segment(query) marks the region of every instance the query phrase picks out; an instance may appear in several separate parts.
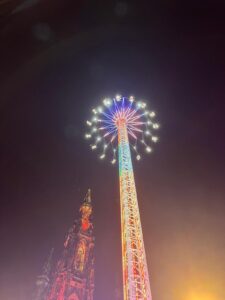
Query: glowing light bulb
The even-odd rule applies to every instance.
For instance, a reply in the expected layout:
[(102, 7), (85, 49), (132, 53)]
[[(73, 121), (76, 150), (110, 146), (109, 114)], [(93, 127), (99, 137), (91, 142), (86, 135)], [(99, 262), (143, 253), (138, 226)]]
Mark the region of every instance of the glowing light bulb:
[(89, 139), (90, 137), (91, 139), (91, 134), (85, 134), (85, 138)]
[(91, 111), (95, 114), (97, 114), (97, 110), (95, 109), (94, 109)]
[(111, 105), (111, 100), (108, 98), (107, 98), (103, 100), (104, 105), (108, 107), (109, 106)]
[(142, 102), (138, 102), (137, 105), (138, 108), (141, 108), (142, 106)]
[(116, 162), (116, 159), (114, 159), (110, 162), (113, 164), (117, 163)]
[(157, 123), (153, 124), (153, 128), (156, 129), (160, 128), (159, 127), (159, 125), (160, 124)]
[(146, 130), (145, 133), (146, 135), (150, 135), (150, 131), (148, 130)]
[(133, 102), (134, 101), (134, 97), (132, 96), (130, 96), (129, 99), (130, 102)]
[(97, 117), (93, 117), (92, 121), (95, 122), (99, 121), (98, 120)]
[(109, 146), (107, 144), (104, 144), (104, 149), (105, 149)]
[(103, 112), (103, 110), (101, 106), (99, 107), (98, 108), (98, 112), (101, 113)]
[(121, 95), (116, 95), (116, 97), (115, 97), (117, 101), (120, 101), (121, 99)]
[(93, 127), (92, 130), (92, 132), (97, 132), (97, 128), (95, 127)]
[(140, 155), (137, 155), (136, 158), (138, 161), (142, 158), (141, 157)]
[(146, 148), (146, 152), (150, 153), (151, 151), (152, 153), (152, 150), (148, 145)]
[(93, 150), (97, 148), (97, 145), (93, 145), (92, 144), (91, 149), (93, 149)]
[(87, 120), (86, 122), (88, 126), (92, 126), (92, 123), (91, 122)]
[(147, 122), (148, 125), (151, 125), (152, 123), (149, 119)]
[(146, 107), (146, 103), (143, 102), (141, 105), (142, 108), (145, 108)]
[(151, 137), (153, 138), (151, 138), (153, 142), (157, 142), (158, 141), (158, 137), (154, 136)]
[(96, 139), (97, 142), (101, 141), (101, 137), (99, 135)]
[(100, 157), (100, 159), (104, 159), (105, 158), (105, 154), (102, 154)]
[(135, 146), (133, 146), (133, 148), (135, 151), (137, 147)]
[(152, 110), (149, 114), (150, 117), (155, 117), (156, 115), (157, 114), (153, 111)]

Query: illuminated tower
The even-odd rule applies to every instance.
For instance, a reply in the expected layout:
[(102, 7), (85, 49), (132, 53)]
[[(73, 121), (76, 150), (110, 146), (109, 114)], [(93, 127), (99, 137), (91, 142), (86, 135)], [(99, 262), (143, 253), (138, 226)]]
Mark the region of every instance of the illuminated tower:
[(93, 300), (94, 282), (94, 262), (93, 251), (94, 247), (93, 226), (91, 220), (92, 213), (91, 194), (89, 189), (88, 192), (80, 208), (81, 218), (77, 221), (76, 221), (70, 229), (65, 239), (63, 253), (61, 258), (57, 264), (56, 271), (54, 275), (47, 300)]
[(156, 114), (152, 111), (147, 110), (146, 105), (143, 101), (136, 102), (133, 97), (129, 98), (118, 96), (114, 99), (103, 99), (103, 105), (93, 109), (93, 115), (92, 119), (87, 121), (89, 128), (86, 138), (92, 140), (91, 150), (99, 149), (100, 153), (100, 159), (104, 159), (107, 153), (112, 153), (112, 164), (116, 164), (116, 152), (118, 152), (120, 193), (121, 219), (122, 251), (123, 273), (123, 282), (124, 300), (150, 300), (152, 299), (145, 251), (139, 210), (130, 149), (131, 148), (135, 151), (137, 160), (141, 160), (140, 150), (143, 145), (145, 150), (148, 153), (152, 152), (151, 143), (157, 142), (158, 137), (153, 134), (154, 130), (159, 128), (159, 125), (153, 121)]

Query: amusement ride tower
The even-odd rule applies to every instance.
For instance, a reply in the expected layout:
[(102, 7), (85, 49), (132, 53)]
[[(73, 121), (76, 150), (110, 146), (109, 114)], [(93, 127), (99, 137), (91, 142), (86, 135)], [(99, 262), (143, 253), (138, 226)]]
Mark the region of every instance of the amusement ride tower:
[(154, 122), (155, 112), (147, 110), (146, 104), (142, 101), (135, 102), (134, 97), (122, 97), (118, 95), (113, 99), (104, 99), (102, 105), (92, 110), (93, 114), (92, 118), (86, 122), (90, 130), (84, 135), (88, 139), (92, 140), (91, 149), (100, 151), (100, 159), (105, 159), (107, 152), (112, 154), (111, 164), (115, 164), (117, 160), (117, 153), (118, 151), (120, 194), (121, 218), (122, 255), (123, 271), (123, 286), (124, 300), (152, 300), (147, 264), (140, 217), (135, 183), (131, 155), (131, 148), (135, 152), (137, 161), (141, 159), (140, 151), (141, 147), (148, 153), (152, 152), (151, 144), (158, 141), (158, 137), (154, 135), (154, 131), (159, 128), (159, 124)]

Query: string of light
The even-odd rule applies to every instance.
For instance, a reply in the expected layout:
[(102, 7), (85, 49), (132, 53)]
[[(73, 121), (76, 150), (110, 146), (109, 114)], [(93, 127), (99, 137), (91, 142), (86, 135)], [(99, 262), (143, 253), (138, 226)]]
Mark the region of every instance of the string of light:
[(143, 150), (147, 153), (151, 153), (153, 150), (153, 144), (157, 142), (159, 138), (155, 133), (160, 126), (155, 120), (156, 116), (155, 112), (148, 109), (147, 104), (143, 101), (136, 101), (133, 96), (125, 97), (118, 95), (113, 98), (106, 98), (102, 101), (102, 105), (92, 109), (92, 115), (91, 119), (86, 121), (88, 128), (85, 138), (92, 141), (91, 142), (90, 146), (92, 150), (98, 150), (100, 160), (101, 159), (105, 159), (108, 155), (112, 164), (116, 164), (116, 153), (118, 150), (118, 145), (116, 137), (118, 136), (118, 128), (117, 124), (119, 119), (124, 119), (130, 139), (129, 140), (131, 147), (136, 156), (137, 161), (141, 159)]

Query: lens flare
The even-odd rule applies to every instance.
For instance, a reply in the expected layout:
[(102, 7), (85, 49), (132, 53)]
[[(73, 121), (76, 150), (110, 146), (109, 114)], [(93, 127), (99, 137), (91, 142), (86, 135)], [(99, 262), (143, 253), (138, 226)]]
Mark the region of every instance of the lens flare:
[(189, 295), (187, 300), (217, 300), (214, 296), (206, 292), (191, 292), (190, 295)]

